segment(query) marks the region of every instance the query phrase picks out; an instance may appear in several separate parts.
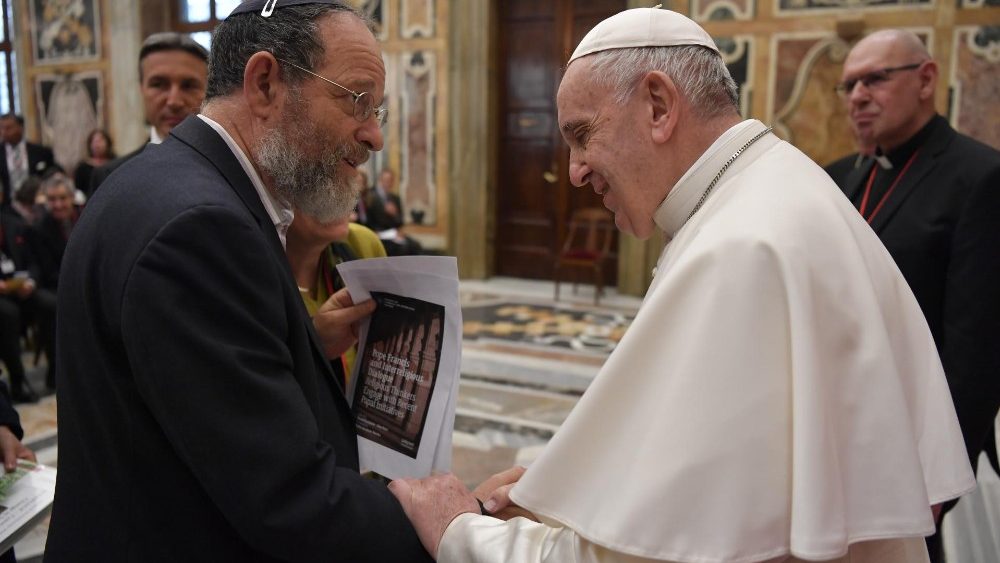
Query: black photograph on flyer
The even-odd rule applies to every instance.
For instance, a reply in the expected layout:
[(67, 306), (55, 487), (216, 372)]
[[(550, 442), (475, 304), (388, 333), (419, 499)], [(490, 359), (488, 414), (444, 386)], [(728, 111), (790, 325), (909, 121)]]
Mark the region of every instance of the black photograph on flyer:
[(353, 403), (356, 416), (357, 435), (416, 459), (439, 367), (444, 329), (445, 308), (437, 304), (385, 292), (371, 292), (371, 297), (378, 305), (370, 321), (360, 365)]

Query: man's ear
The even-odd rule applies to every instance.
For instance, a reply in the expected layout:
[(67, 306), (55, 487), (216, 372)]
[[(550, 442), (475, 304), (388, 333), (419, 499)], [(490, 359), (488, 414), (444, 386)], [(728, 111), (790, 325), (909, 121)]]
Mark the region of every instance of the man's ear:
[(279, 76), (279, 66), (277, 61), (271, 53), (260, 51), (251, 56), (245, 67), (243, 85), (244, 97), (252, 115), (259, 118), (266, 119), (273, 115), (278, 105), (278, 94), (285, 88), (285, 84)]
[(676, 126), (679, 116), (679, 92), (673, 80), (662, 71), (652, 71), (645, 76), (640, 85), (640, 94), (644, 96), (649, 108), (648, 116), (650, 121), (652, 140), (656, 143), (664, 143), (670, 139)]
[(919, 75), (921, 83), (920, 88), (920, 99), (926, 99), (934, 97), (939, 71), (936, 61), (928, 60), (919, 71)]

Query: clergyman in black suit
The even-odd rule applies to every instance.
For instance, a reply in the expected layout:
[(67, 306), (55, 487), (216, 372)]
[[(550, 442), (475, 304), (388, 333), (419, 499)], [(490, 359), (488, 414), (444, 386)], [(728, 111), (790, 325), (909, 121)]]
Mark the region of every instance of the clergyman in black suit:
[(28, 142), (24, 138), (24, 121), (22, 116), (10, 113), (0, 116), (0, 137), (3, 141), (3, 154), (0, 158), (0, 181), (3, 187), (3, 205), (9, 205), (12, 201), (12, 194), (16, 193), (22, 183), (30, 176), (42, 176), (51, 168), (55, 166), (55, 161), (51, 148)]
[(350, 186), (355, 167), (384, 145), (380, 128), (385, 72), (378, 43), (360, 15), (345, 4), (328, 0), (252, 0), (241, 4), (216, 30), (203, 112), (174, 128), (167, 141), (127, 161), (92, 198), (73, 231), (63, 259), (59, 289), (59, 475), (46, 552), (48, 561), (353, 561), (419, 561), (430, 560), (398, 503), (381, 482), (360, 475), (354, 420), (341, 386), (342, 376), (329, 360), (354, 343), (353, 324), (373, 310), (373, 303), (352, 304), (345, 291), (338, 292), (319, 310), (313, 329), (284, 253), (282, 239), (295, 209), (324, 221), (349, 215), (358, 194)]
[(204, 98), (207, 72), (208, 51), (188, 35), (176, 32), (159, 32), (146, 37), (140, 49), (139, 58), (140, 91), (144, 104), (145, 121), (150, 125), (149, 141), (134, 151), (94, 169), (90, 179), (91, 195), (113, 171), (145, 149), (147, 145), (161, 143), (167, 136), (172, 128), (189, 116), (197, 113)]
[[(855, 46), (846, 59), (840, 86), (856, 129), (874, 140), (878, 146), (875, 157), (837, 182), (885, 244), (914, 293), (926, 317), (942, 360), (973, 468), (983, 450), (995, 452), (994, 422), (1000, 403), (1000, 235), (1000, 152), (957, 132), (934, 109), (934, 97), (939, 69), (918, 37), (907, 31), (885, 30), (868, 35)], [(940, 549), (931, 542), (931, 556), (940, 560)]]

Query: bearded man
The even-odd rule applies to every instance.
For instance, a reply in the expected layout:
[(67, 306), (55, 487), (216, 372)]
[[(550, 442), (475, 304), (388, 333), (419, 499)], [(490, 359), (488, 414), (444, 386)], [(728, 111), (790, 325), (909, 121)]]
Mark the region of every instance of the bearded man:
[(377, 42), (362, 17), (343, 3), (328, 0), (253, 0), (241, 4), (216, 30), (203, 112), (179, 124), (156, 150), (143, 151), (109, 177), (76, 226), (67, 247), (59, 290), (59, 368), (60, 466), (46, 558), (55, 561), (408, 561), (428, 558), (399, 505), (383, 484), (360, 476), (354, 423), (341, 386), (344, 377), (326, 359), (338, 356), (354, 342), (352, 323), (371, 312), (373, 304), (352, 305), (345, 293), (335, 294), (318, 312), (314, 331), (282, 249), (294, 208), (323, 222), (349, 214), (358, 195), (349, 180), (371, 151), (383, 148), (380, 127), (385, 72)]

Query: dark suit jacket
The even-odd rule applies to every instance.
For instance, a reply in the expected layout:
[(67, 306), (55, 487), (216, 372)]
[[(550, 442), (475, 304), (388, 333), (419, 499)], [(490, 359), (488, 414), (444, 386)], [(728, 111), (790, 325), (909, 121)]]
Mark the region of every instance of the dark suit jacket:
[(150, 144), (147, 142), (135, 150), (127, 154), (108, 162), (103, 165), (93, 169), (90, 178), (88, 196), (92, 196), (111, 173), (115, 171), (125, 163), (139, 154)]
[(354, 421), (335, 372), (323, 355), (273, 225), (248, 177), (221, 137), (194, 116), (175, 128), (167, 142), (128, 161), (92, 198), (70, 238), (63, 261), (58, 310), (59, 476), (45, 559), (49, 561), (420, 561), (428, 558), (397, 501), (382, 483), (359, 476)]
[(3, 241), (10, 259), (14, 261), (17, 271), (28, 271), (32, 279), (36, 280), (40, 277), (40, 272), (29, 242), (30, 237), (28, 233), (29, 228), (22, 217), (12, 208), (4, 205), (0, 210), (0, 228), (3, 232)]
[(824, 169), (828, 174), (839, 186), (843, 186), (845, 182), (850, 175), (854, 174), (856, 169), (860, 167), (865, 167), (869, 164), (868, 160), (857, 153), (855, 153), (837, 160), (825, 166)]
[(26, 235), (28, 246), (33, 257), (38, 271), (37, 283), (39, 287), (52, 290), (57, 288), (61, 263), (67, 242), (63, 227), (59, 222), (46, 212), (41, 217), (35, 224), (28, 228)]
[[(1000, 407), (1000, 220), (1000, 152), (954, 131), (943, 117), (936, 116), (930, 134), (913, 163), (872, 223), (872, 227), (888, 249), (914, 293), (926, 317), (943, 362), (968, 450), (974, 466), (979, 454), (989, 443), (995, 418)], [(862, 191), (874, 163), (870, 162), (843, 178), (839, 185), (852, 200)]]
[[(47, 147), (28, 142), (26, 142), (26, 151), (28, 159), (28, 167), (29, 175), (41, 176), (50, 168), (56, 165), (52, 151)], [(10, 174), (7, 166), (6, 151), (6, 143), (0, 143), (0, 182), (2, 182), (4, 195), (3, 204), (9, 205), (11, 198)]]

